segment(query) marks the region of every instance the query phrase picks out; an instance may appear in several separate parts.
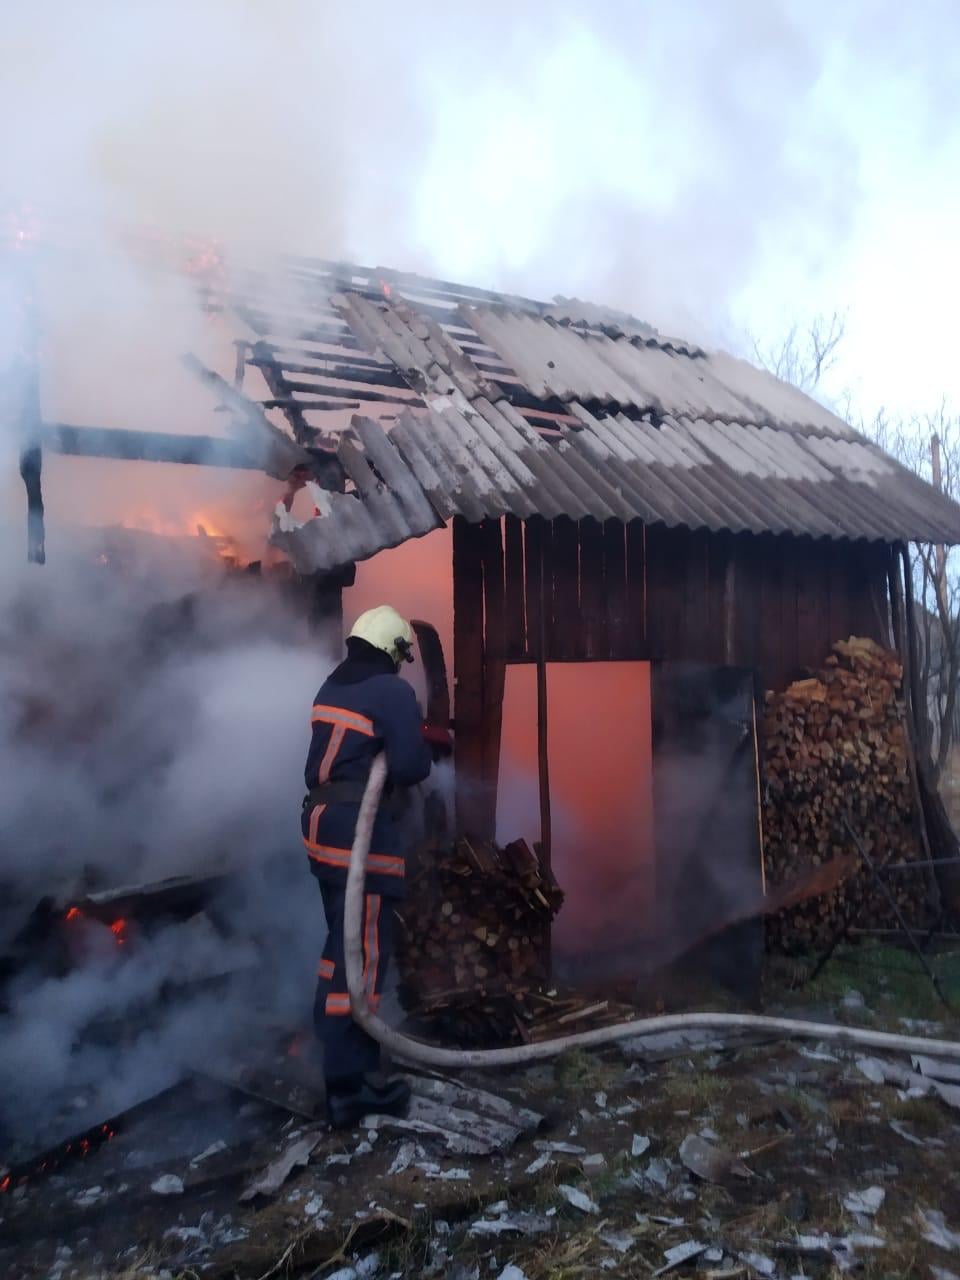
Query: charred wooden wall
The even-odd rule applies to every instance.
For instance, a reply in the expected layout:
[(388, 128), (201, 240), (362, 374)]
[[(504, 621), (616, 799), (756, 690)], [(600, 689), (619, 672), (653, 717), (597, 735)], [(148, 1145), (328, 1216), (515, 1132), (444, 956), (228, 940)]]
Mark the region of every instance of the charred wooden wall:
[(457, 731), (458, 826), (482, 834), (493, 834), (505, 664), (537, 660), (541, 636), (547, 662), (613, 660), (690, 661), (754, 669), (764, 688), (781, 689), (806, 668), (819, 667), (834, 641), (856, 633), (889, 644), (887, 575), (891, 551), (885, 544), (693, 531), (619, 522), (508, 519), (472, 525), (458, 518), (454, 523), (454, 615), (455, 719)]

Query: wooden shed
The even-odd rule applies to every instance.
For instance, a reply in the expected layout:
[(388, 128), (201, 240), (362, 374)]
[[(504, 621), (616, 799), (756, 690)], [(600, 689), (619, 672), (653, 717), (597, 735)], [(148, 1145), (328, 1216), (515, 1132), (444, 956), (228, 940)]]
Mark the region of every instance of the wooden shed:
[[(900, 550), (907, 542), (960, 543), (960, 508), (869, 442), (817, 401), (744, 361), (663, 335), (634, 317), (576, 301), (540, 302), (379, 269), (301, 259), (284, 264), (282, 286), (254, 272), (220, 278), (204, 299), (236, 333), (238, 360), (233, 382), (193, 364), (228, 412), (236, 443), (64, 427), (25, 415), (25, 478), (37, 511), (40, 450), (261, 468), (310, 489), (313, 518), (294, 518), (290, 496), (278, 503), (271, 540), (334, 603), (357, 562), (452, 523), (454, 616), (453, 655), (458, 827), (481, 837), (495, 834), (504, 689), (512, 665), (536, 665), (543, 719), (549, 664), (651, 663), (657, 859), (667, 884), (679, 837), (678, 805), (656, 798), (658, 763), (700, 717), (722, 710), (731, 728), (724, 748), (752, 805), (731, 837), (749, 874), (760, 879), (756, 735), (749, 731), (750, 752), (738, 752), (757, 697), (821, 663), (834, 641), (855, 634), (896, 646), (890, 607), (911, 594), (901, 577)], [(583, 750), (589, 766), (587, 712)], [(269, 393), (251, 387), (257, 374)]]

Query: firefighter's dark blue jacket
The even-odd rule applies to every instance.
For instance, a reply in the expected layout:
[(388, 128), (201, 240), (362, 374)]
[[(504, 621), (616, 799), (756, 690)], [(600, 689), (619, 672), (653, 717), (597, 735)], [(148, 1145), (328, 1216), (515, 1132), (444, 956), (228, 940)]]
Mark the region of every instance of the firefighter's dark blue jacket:
[[(312, 711), (312, 738), (305, 770), (307, 792), (326, 782), (365, 782), (374, 756), (385, 750), (388, 768), (387, 794), (427, 779), (432, 763), (432, 754), (422, 735), (422, 719), (413, 688), (397, 674), (389, 657), (361, 641), (349, 640), (347, 660), (338, 667), (319, 690)], [(344, 884), (360, 804), (339, 802), (305, 808), (301, 820), (303, 840), (316, 878)], [(401, 831), (390, 804), (382, 804), (376, 819), (368, 862), (367, 891), (391, 897), (403, 896), (405, 861)]]

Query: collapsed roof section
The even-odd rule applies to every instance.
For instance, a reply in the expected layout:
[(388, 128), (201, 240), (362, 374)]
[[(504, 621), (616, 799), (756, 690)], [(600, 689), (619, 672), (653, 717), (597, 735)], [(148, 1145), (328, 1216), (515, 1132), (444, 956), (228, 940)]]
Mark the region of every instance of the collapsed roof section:
[(744, 361), (660, 335), (637, 320), (582, 303), (545, 304), (388, 271), (296, 262), (289, 267), (296, 295), (280, 322), (275, 308), (249, 301), (241, 310), (255, 332), (246, 359), (260, 365), (301, 444), (329, 425), (331, 408), (364, 408), (379, 415), (344, 420), (335, 451), (347, 483), (342, 493), (312, 487), (317, 515), (301, 525), (279, 507), (272, 539), (303, 573), (334, 569), (428, 532), (457, 514), (473, 521), (505, 515), (633, 520), (699, 529), (883, 541), (960, 542), (960, 507), (894, 461), (815, 400)]

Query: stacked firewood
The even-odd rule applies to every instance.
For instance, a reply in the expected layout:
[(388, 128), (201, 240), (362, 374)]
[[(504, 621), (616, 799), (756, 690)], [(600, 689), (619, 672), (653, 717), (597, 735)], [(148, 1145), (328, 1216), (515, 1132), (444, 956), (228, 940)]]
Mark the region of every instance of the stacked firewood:
[[(851, 827), (877, 866), (921, 858), (903, 708), (900, 698), (903, 671), (897, 656), (868, 639), (853, 638), (836, 643), (822, 670), (779, 693), (766, 694), (763, 753), (765, 779), (763, 814), (766, 873), (772, 886), (803, 872), (857, 852)], [(768, 919), (768, 944), (775, 950), (791, 953), (828, 945), (855, 913), (858, 927), (897, 928), (896, 916), (870, 872), (858, 861), (856, 872), (846, 876), (835, 890)], [(908, 922), (915, 925), (926, 919), (928, 884), (923, 869), (884, 876)]]
[(563, 892), (524, 840), (501, 847), (461, 838), (452, 849), (421, 852), (410, 880), (408, 896), (400, 906), (397, 951), (400, 1001), (410, 1015), (471, 1043), (517, 1038), (527, 1015), (539, 1000), (553, 1004), (542, 988), (547, 979), (549, 926), (563, 902)]

